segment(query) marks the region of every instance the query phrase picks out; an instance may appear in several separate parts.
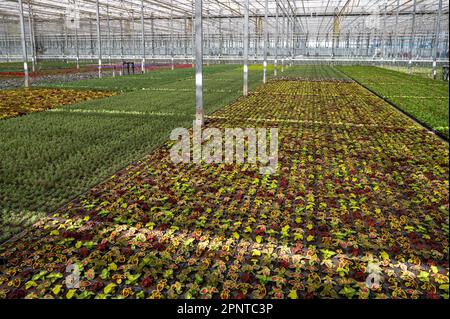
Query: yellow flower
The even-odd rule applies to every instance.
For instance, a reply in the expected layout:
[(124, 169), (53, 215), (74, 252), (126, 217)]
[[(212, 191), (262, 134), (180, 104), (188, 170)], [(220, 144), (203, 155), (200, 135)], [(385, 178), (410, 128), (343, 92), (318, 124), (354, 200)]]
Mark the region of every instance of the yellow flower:
[(131, 288), (124, 288), (122, 291), (122, 296), (127, 297), (131, 295), (133, 291), (132, 290)]

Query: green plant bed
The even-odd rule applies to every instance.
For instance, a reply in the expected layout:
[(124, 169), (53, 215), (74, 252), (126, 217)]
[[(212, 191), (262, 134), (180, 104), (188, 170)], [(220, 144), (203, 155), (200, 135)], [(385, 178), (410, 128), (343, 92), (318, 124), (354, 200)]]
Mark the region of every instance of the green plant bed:
[(384, 98), (421, 123), (437, 132), (440, 136), (448, 140), (449, 138), (449, 84), (442, 81), (437, 81), (419, 76), (406, 74), (401, 72), (375, 67), (351, 66), (352, 67), (344, 66), (337, 68), (380, 96)]
[[(1, 224), (2, 239), (19, 230), (15, 216), (22, 214), (39, 215), (53, 211), (72, 198), (100, 182), (122, 167), (147, 155), (156, 147), (168, 139), (172, 129), (179, 127), (191, 127), (195, 114), (195, 82), (193, 69), (159, 71), (137, 76), (112, 79), (90, 80), (57, 86), (67, 88), (88, 88), (93, 89), (118, 87), (126, 92), (116, 96), (71, 105), (45, 112), (32, 114), (27, 116), (0, 121), (0, 167), (0, 206), (3, 210)], [(204, 102), (206, 115), (219, 109), (242, 95), (242, 72), (238, 66), (212, 66), (205, 68), (205, 87)], [(252, 90), (262, 82), (262, 71), (251, 71), (249, 85)]]
[[(410, 68), (401, 66), (383, 66), (383, 68), (409, 74), (412, 72), (412, 74), (425, 78), (432, 79), (432, 67), (413, 67), (412, 70)], [(437, 66), (436, 71), (436, 80), (444, 81), (442, 79), (442, 67)]]
[(349, 78), (334, 67), (325, 65), (293, 65), (295, 66), (285, 68), (285, 70), (283, 73), (279, 72), (279, 77), (294, 77), (303, 78), (307, 80), (345, 80)]
[[(0, 258), (4, 259), (0, 281), (0, 298), (111, 299), (184, 299), (319, 299), (448, 299), (448, 186), (448, 145), (402, 115), (385, 102), (356, 83), (272, 81), (206, 118), (205, 127), (224, 129), (232, 127), (277, 127), (279, 131), (279, 158), (277, 172), (272, 175), (261, 175), (259, 164), (244, 163), (214, 164), (174, 164), (170, 157), (170, 141), (142, 159), (113, 174), (102, 183), (25, 230), (22, 236), (0, 246)], [(118, 128), (108, 125), (128, 126), (125, 121), (133, 122), (133, 117), (123, 117), (120, 122), (104, 123), (98, 142), (106, 141)], [(66, 265), (73, 265), (79, 274), (83, 289), (67, 287)], [(130, 129), (138, 139), (140, 129), (147, 130), (145, 120), (154, 125), (151, 118), (143, 118), (140, 128)], [(121, 133), (126, 142), (138, 144), (128, 138), (130, 133)], [(110, 149), (106, 161), (119, 152)], [(125, 147), (116, 143), (118, 151)], [(91, 147), (79, 144), (80, 149)], [(167, 120), (165, 125), (176, 125)]]
[[(164, 87), (171, 84), (173, 85), (178, 84), (182, 81), (186, 81), (194, 90), (195, 84), (194, 78), (195, 76), (195, 70), (192, 68), (182, 68), (180, 69), (170, 70), (166, 69), (148, 72), (144, 74), (140, 74), (120, 76), (117, 70), (117, 76), (101, 79), (84, 80), (75, 82), (59, 84), (45, 85), (51, 87), (74, 88), (88, 88), (92, 89), (96, 88), (100, 89), (119, 90), (139, 90), (143, 88), (157, 88)], [(204, 67), (204, 77), (225, 72), (231, 72), (236, 69), (236, 65), (214, 65), (216, 66)]]

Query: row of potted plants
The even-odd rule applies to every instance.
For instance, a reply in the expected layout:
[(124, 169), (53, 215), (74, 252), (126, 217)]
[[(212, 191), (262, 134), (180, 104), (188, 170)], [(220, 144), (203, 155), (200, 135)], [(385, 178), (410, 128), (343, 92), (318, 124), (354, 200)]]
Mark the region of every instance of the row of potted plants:
[[(207, 127), (278, 127), (280, 131), (280, 148), (278, 169), (276, 175), (261, 175), (256, 164), (173, 164), (169, 157), (170, 143), (116, 174), (108, 180), (28, 229), (26, 233), (3, 245), (0, 256), (6, 260), (0, 279), (0, 297), (5, 298), (361, 298), (448, 298), (448, 147), (426, 131), (411, 124), (382, 101), (369, 95), (354, 84), (277, 81), (260, 88), (254, 95), (239, 100), (208, 118)], [(79, 289), (68, 286), (68, 278), (73, 278), (75, 268), (80, 282)]]

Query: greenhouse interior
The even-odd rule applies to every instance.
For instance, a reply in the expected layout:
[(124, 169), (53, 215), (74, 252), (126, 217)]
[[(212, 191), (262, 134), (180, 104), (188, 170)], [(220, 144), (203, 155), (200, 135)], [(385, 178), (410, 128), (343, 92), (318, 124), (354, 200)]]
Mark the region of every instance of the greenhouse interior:
[[(0, 13), (0, 299), (210, 299), (230, 300), (290, 299), (449, 299), (449, 1), (433, 0), (1, 0)], [(229, 305), (231, 315), (249, 312)], [(271, 303), (260, 311), (269, 315)]]

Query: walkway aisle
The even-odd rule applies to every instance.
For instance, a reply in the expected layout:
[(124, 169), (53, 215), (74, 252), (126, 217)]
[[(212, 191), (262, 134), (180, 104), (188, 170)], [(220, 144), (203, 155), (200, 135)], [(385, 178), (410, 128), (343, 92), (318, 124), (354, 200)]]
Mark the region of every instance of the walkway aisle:
[[(3, 245), (1, 255), (8, 263), (0, 268), (0, 297), (106, 298), (119, 296), (138, 298), (303, 298), (448, 297), (448, 178), (448, 145), (408, 120), (384, 102), (354, 83), (340, 81), (328, 82), (273, 81), (207, 118), (207, 127), (278, 127), (280, 131), (280, 158), (278, 174), (271, 176), (260, 175), (258, 165), (176, 165), (169, 160), (168, 144), (67, 206), (52, 217), (37, 224), (16, 240)], [(68, 264), (77, 264), (81, 274), (81, 289), (67, 289), (64, 282), (65, 271)], [(365, 281), (368, 277), (381, 283), (369, 290)]]

